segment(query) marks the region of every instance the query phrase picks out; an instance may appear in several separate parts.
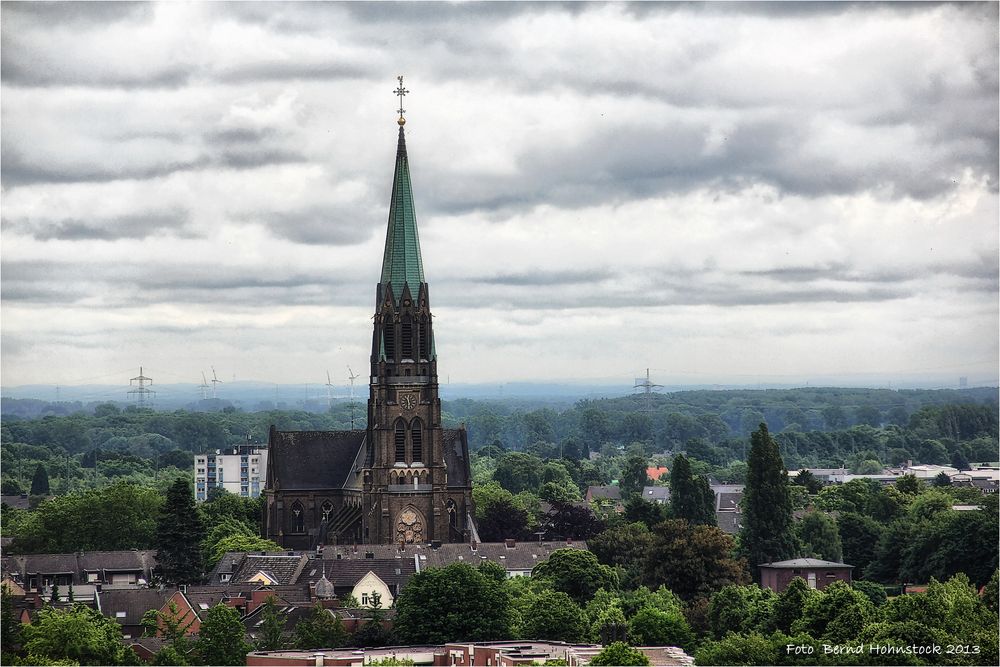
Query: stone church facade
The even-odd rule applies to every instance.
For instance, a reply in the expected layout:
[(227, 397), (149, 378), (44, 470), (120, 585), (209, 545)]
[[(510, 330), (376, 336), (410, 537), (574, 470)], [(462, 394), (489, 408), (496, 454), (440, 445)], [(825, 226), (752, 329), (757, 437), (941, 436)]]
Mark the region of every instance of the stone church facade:
[(442, 428), (435, 347), (429, 289), (424, 279), (403, 125), (401, 116), (382, 272), (376, 292), (366, 430), (315, 432), (270, 430), (263, 528), (263, 535), (289, 549), (310, 549), (322, 544), (444, 543), (478, 541), (472, 516), (471, 476), (466, 430)]

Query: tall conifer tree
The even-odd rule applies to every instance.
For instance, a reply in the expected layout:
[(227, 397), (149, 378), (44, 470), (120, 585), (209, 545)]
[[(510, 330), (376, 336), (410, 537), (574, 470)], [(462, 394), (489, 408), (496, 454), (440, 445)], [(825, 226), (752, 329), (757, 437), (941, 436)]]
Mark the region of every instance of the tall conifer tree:
[(49, 495), (50, 491), (50, 486), (49, 477), (46, 469), (43, 464), (39, 463), (34, 472), (30, 489), (30, 495), (39, 496)]
[(670, 474), (670, 498), (672, 517), (685, 520), (692, 525), (716, 525), (715, 510), (715, 497), (706, 479), (701, 476), (695, 477), (692, 473), (690, 462), (683, 454), (679, 454), (674, 457)]
[(187, 480), (182, 478), (175, 481), (168, 490), (166, 499), (158, 519), (155, 546), (157, 550), (157, 559), (163, 578), (169, 583), (196, 583), (201, 579), (203, 566), (201, 544), (206, 532), (199, 511), (195, 504), (192, 491)]
[(776, 443), (770, 436), (766, 424), (761, 423), (758, 429), (751, 435), (752, 445), (748, 461), (747, 480), (742, 502), (743, 512), (742, 516), (741, 549), (748, 560), (755, 580), (759, 581), (759, 564), (784, 560), (795, 556), (797, 545), (793, 527), (791, 495), (788, 486), (787, 472), (785, 468)]

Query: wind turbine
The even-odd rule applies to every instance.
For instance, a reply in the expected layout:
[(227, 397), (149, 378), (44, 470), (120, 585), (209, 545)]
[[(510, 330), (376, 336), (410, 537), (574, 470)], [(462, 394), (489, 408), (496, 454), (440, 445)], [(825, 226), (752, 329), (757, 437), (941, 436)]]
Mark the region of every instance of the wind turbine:
[(213, 399), (217, 398), (217, 383), (223, 383), (223, 381), (218, 379), (213, 365), (211, 368), (213, 373), (212, 388), (212, 397)]
[(328, 409), (332, 407), (333, 396), (332, 391), (333, 386), (329, 371), (327, 369), (327, 382), (325, 386), (327, 387)]
[(353, 431), (355, 427), (355, 414), (354, 391), (354, 380), (360, 376), (359, 374), (355, 374), (348, 364), (350, 387), (351, 422), (351, 427)]
[(203, 381), (201, 385), (199, 385), (200, 391), (201, 400), (206, 400), (208, 397), (208, 390), (209, 386), (204, 372), (202, 371), (202, 375)]

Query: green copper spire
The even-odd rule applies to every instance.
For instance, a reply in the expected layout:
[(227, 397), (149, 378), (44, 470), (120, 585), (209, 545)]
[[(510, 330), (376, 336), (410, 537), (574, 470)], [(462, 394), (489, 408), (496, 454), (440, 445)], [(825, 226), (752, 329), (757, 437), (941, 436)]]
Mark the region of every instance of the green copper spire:
[(409, 284), (411, 293), (415, 296), (424, 277), (408, 164), (403, 125), (404, 121), (401, 117), (393, 183), (381, 277), (381, 284), (386, 285), (391, 284), (394, 299), (398, 302), (401, 297), (404, 284)]

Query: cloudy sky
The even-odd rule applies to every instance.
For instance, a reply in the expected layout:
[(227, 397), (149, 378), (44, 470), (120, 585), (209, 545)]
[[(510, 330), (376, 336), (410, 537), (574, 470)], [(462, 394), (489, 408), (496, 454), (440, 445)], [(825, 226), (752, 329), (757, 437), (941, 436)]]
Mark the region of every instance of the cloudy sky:
[(459, 383), (549, 379), (628, 382), (649, 366), (659, 382), (784, 381), (932, 374), (995, 383), (998, 365), (998, 4), (685, 4), (3, 3), (2, 9), (2, 384), (125, 382), (141, 365), (158, 382), (197, 382), (214, 365), (222, 379), (317, 383), (366, 367), (396, 141), (396, 74), (406, 76), (407, 142), (442, 376)]

